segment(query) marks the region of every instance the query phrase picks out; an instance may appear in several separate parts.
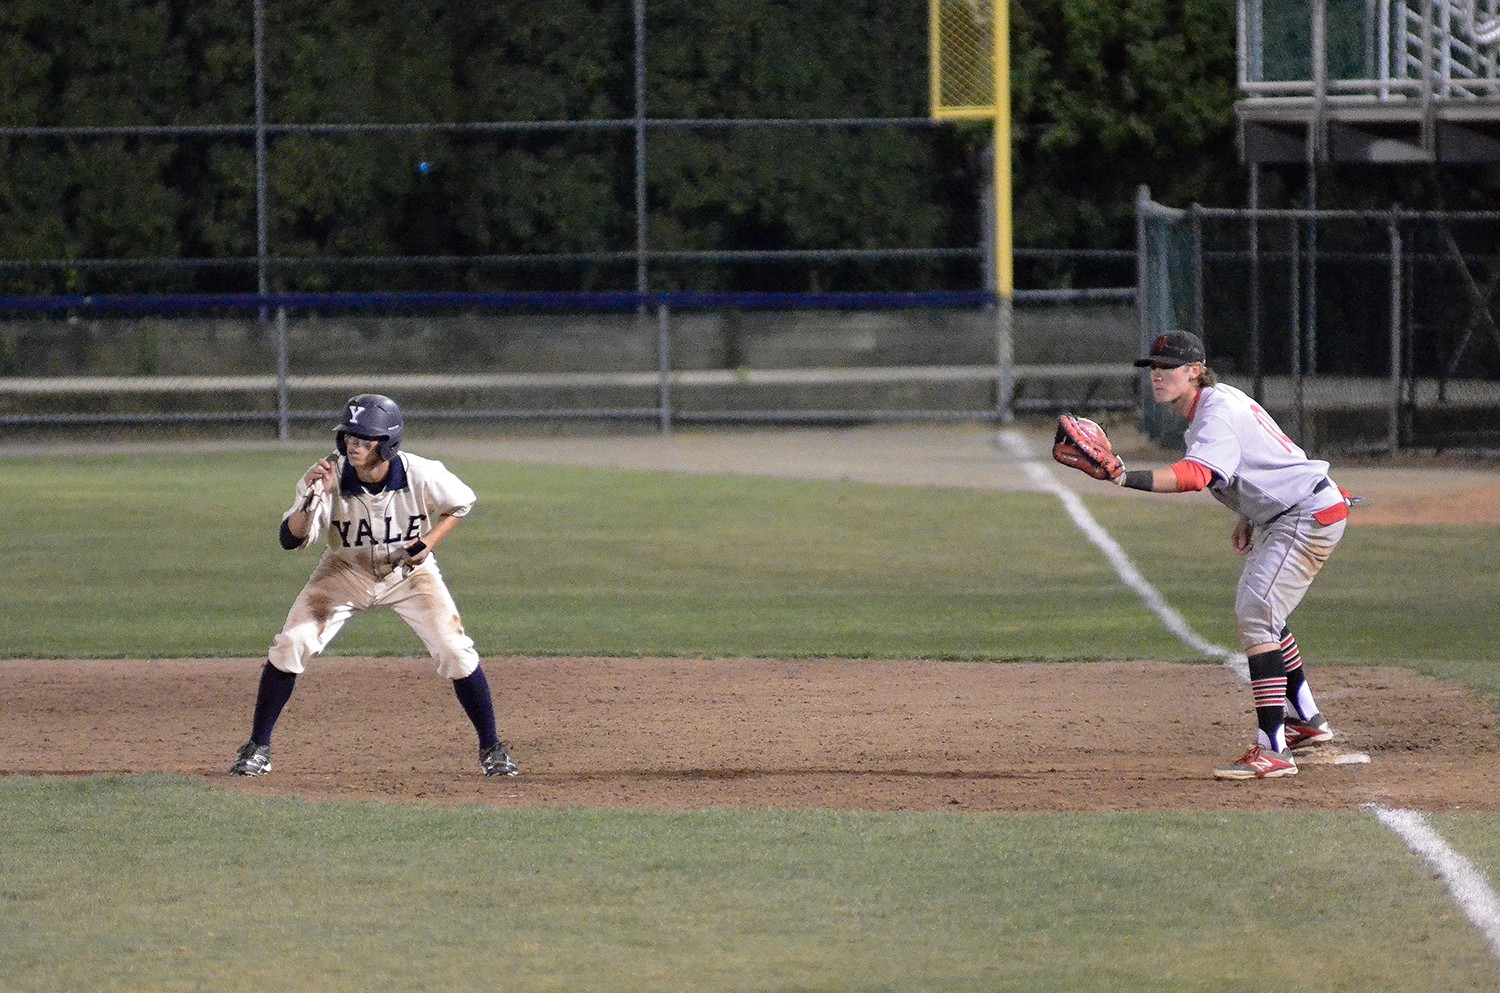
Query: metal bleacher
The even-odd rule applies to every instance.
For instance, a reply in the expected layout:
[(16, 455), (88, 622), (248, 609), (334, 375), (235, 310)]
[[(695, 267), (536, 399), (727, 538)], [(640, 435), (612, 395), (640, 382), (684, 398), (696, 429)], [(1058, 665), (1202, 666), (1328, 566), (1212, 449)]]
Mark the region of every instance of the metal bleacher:
[(1333, 162), (1400, 163), (1466, 163), (1500, 161), (1500, 0), (1239, 0), (1239, 100), (1235, 108), (1245, 160), (1250, 163)]

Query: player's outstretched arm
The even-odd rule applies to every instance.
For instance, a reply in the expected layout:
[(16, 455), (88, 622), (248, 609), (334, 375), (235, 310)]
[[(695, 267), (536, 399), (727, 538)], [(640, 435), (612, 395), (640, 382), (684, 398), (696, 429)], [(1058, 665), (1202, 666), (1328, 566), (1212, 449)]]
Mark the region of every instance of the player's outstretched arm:
[(1184, 460), (1167, 467), (1149, 470), (1125, 470), (1114, 480), (1119, 486), (1151, 492), (1170, 493), (1191, 492), (1204, 489), (1212, 479), (1212, 475), (1206, 467), (1199, 463), (1188, 460)]
[(1176, 492), (1176, 481), (1174, 476), (1169, 482), (1172, 490), (1164, 490), (1159, 487), (1157, 481), (1157, 474), (1159, 470), (1126, 470), (1114, 480), (1118, 486), (1150, 492)]

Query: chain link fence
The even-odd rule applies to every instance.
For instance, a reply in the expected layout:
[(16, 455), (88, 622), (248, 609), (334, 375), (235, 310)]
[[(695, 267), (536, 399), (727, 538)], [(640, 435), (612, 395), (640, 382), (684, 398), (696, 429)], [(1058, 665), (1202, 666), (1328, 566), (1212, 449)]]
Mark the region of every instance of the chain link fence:
[[(1152, 201), (1144, 189), (1138, 199), (1139, 296), (1143, 342), (1169, 327), (1191, 330), (1203, 337), (1215, 372), (1255, 396), (1305, 448), (1324, 452), (1396, 452), (1403, 449), (1489, 450), (1500, 446), (1500, 335), (1492, 309), (1500, 275), (1500, 212), (1277, 210), (1170, 208)], [(1142, 414), (1149, 434), (1167, 442), (1183, 429), (1176, 416), (1146, 403)]]

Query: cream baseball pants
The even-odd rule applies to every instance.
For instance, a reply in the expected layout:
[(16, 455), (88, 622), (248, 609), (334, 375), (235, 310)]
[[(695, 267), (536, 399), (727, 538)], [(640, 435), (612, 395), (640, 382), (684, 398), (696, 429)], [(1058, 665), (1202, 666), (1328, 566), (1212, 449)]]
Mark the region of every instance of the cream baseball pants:
[(286, 673), (303, 673), (306, 659), (323, 651), (352, 615), (369, 609), (390, 608), (414, 631), (436, 662), (439, 675), (456, 680), (466, 678), (480, 665), (473, 640), (466, 635), (459, 612), (432, 556), (407, 572), (396, 570), (379, 579), (361, 564), (325, 554), (291, 608), (281, 632), (275, 636), (267, 655), (272, 666)]

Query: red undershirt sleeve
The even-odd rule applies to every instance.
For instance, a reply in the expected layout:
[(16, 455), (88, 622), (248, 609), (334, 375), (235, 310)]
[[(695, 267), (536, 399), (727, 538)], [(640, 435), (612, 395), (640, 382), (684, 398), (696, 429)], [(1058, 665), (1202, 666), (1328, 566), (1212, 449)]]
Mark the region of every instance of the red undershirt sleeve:
[(1179, 492), (1187, 492), (1198, 491), (1206, 488), (1212, 479), (1212, 475), (1209, 469), (1201, 464), (1190, 460), (1184, 460), (1170, 465), (1177, 480)]

